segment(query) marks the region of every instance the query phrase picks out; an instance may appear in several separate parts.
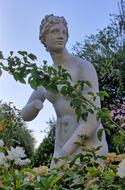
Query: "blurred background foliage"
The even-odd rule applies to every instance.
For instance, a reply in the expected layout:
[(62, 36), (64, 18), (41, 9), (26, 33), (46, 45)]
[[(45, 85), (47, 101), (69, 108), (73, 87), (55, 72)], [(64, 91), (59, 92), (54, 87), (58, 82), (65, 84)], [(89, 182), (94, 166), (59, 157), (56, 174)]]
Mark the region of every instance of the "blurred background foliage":
[(5, 144), (9, 149), (12, 145), (13, 147), (20, 146), (24, 148), (26, 153), (28, 157), (32, 157), (34, 152), (35, 139), (34, 138), (32, 134), (32, 131), (28, 129), (23, 120), (22, 119), (20, 111), (14, 106), (13, 106), (12, 102), (8, 103), (9, 104), (0, 102), (0, 138), (3, 138)]

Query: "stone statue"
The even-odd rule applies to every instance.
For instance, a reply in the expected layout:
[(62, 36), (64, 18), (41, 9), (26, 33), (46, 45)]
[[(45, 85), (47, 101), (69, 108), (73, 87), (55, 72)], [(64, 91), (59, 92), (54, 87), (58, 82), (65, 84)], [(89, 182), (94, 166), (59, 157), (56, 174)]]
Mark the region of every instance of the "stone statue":
[[(82, 151), (81, 148), (76, 145), (75, 142), (79, 141), (79, 135), (84, 134), (82, 135), (87, 135), (88, 139), (86, 139), (85, 144), (87, 148), (102, 146), (102, 147), (97, 153), (100, 155), (106, 155), (108, 152), (108, 148), (105, 136), (105, 133), (103, 133), (102, 141), (99, 141), (97, 137), (97, 131), (103, 127), (100, 120), (97, 121), (96, 114), (89, 113), (87, 121), (81, 121), (77, 122), (76, 116), (74, 110), (70, 107), (69, 102), (63, 95), (59, 94), (55, 94), (46, 90), (46, 89), (41, 86), (39, 86), (32, 94), (24, 108), (22, 110), (22, 116), (25, 121), (29, 121), (34, 119), (43, 107), (43, 103), (45, 99), (49, 100), (54, 106), (57, 117), (56, 136), (54, 153), (53, 158), (58, 158), (67, 156), (69, 160), (74, 157), (73, 156)], [(72, 78), (73, 84), (79, 80), (87, 80), (91, 82), (92, 88), (90, 89), (87, 85), (83, 92), (83, 96), (88, 97), (87, 92), (91, 91), (94, 93), (98, 92), (98, 81), (96, 72), (93, 66), (90, 62), (84, 60), (69, 53), (65, 47), (68, 39), (68, 32), (67, 23), (64, 17), (62, 17), (51, 15), (47, 15), (42, 21), (40, 27), (40, 32), (39, 39), (44, 45), (46, 49), (50, 54), (53, 61), (53, 67), (58, 69), (58, 66), (61, 66), (69, 72)], [(93, 103), (98, 107), (100, 107), (100, 100), (98, 96)], [(53, 159), (51, 163), (51, 168), (55, 166), (60, 164), (59, 163), (55, 163), (54, 159)]]

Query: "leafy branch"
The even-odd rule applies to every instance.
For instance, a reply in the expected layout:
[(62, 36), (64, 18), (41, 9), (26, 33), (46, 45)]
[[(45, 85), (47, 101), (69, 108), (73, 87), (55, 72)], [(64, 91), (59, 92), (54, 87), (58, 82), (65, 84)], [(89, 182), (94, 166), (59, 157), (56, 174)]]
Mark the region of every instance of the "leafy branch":
[[(13, 56), (13, 52), (11, 50), (9, 57), (7, 58), (4, 57), (2, 52), (0, 52), (0, 68), (9, 73), (13, 76), (15, 80), (25, 84), (25, 83), (29, 83), (31, 87), (31, 88), (35, 89), (39, 86), (43, 86), (46, 89), (52, 92), (56, 93), (60, 93), (66, 97), (69, 101), (71, 106), (74, 110), (79, 121), (81, 119), (86, 121), (89, 113), (94, 114), (96, 110), (97, 118), (98, 119), (100, 118), (106, 121), (110, 125), (115, 125), (125, 136), (125, 131), (115, 122), (113, 121), (107, 108), (103, 108), (103, 109), (96, 107), (93, 102), (96, 98), (96, 96), (100, 96), (100, 97), (103, 101), (105, 96), (108, 97), (108, 94), (104, 91), (99, 93), (95, 96), (93, 92), (88, 92), (88, 96), (92, 97), (89, 99), (84, 96), (83, 95), (83, 91), (86, 86), (90, 87), (91, 89), (91, 85), (89, 81), (78, 81), (73, 86), (72, 83), (72, 79), (70, 75), (66, 70), (59, 66), (58, 69), (56, 69), (50, 66), (48, 66), (46, 61), (44, 61), (44, 65), (38, 68), (35, 62), (37, 58), (34, 54), (30, 53), (28, 53), (25, 51), (18, 51), (19, 57), (17, 56)], [(100, 135), (102, 134), (101, 132)]]

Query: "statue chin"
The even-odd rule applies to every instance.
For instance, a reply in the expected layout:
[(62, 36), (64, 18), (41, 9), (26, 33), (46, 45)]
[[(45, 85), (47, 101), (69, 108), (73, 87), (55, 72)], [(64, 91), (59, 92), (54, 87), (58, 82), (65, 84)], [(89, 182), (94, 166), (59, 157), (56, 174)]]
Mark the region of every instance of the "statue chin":
[(58, 47), (52, 49), (48, 48), (47, 48), (50, 53), (59, 53), (63, 52), (64, 49), (65, 48), (60, 45), (56, 46)]

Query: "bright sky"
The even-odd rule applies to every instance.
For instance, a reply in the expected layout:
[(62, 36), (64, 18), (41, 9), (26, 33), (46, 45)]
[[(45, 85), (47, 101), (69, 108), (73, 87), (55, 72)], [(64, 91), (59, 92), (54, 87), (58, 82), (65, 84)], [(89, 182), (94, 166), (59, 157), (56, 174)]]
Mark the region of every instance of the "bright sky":
[[(67, 49), (71, 52), (73, 46), (77, 41), (82, 42), (86, 35), (94, 34), (97, 33), (97, 30), (106, 27), (110, 19), (109, 14), (118, 13), (118, 0), (69, 0), (71, 1), (65, 0), (62, 1), (58, 0), (19, 0), (0, 0), (0, 51), (3, 51), (4, 55), (8, 55), (8, 52), (12, 50), (12, 51), (16, 52), (20, 50), (25, 50), (34, 53), (38, 58), (37, 66), (42, 65), (43, 60), (47, 60), (49, 65), (53, 64), (49, 55), (45, 50), (43, 46), (40, 42), (38, 38), (39, 34), (39, 26), (42, 19), (46, 14), (53, 14), (57, 16), (64, 16), (68, 22), (69, 34), (69, 40), (67, 45)], [(23, 85), (15, 81), (12, 76), (8, 75), (7, 73), (3, 73), (0, 79), (0, 98), (3, 102), (7, 102), (11, 101), (20, 110), (26, 103), (32, 91), (29, 85)], [(32, 121), (27, 123), (28, 128), (34, 131), (33, 134), (37, 142), (36, 147), (42, 141), (44, 134), (39, 131), (46, 129), (47, 125), (46, 123), (52, 116), (56, 117), (54, 110), (51, 104), (46, 101), (43, 109), (36, 118)]]

